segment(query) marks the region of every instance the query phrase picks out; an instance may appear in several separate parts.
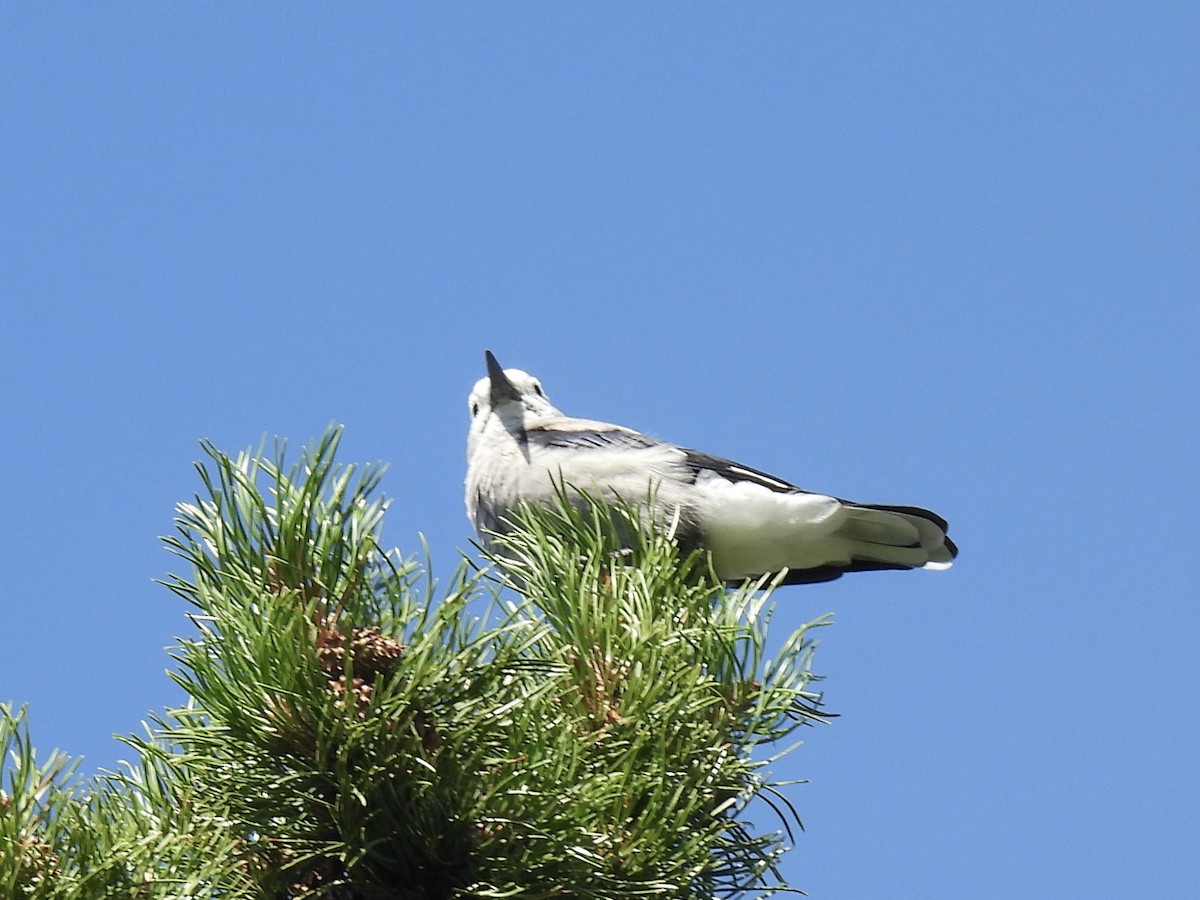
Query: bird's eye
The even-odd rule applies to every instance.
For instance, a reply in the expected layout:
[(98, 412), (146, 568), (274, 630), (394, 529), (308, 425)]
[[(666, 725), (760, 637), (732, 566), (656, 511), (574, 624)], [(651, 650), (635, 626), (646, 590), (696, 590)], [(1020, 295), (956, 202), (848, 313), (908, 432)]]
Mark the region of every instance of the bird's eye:
[(478, 414), (480, 407), (479, 403), (472, 403), (471, 412), (473, 418)]
[(545, 396), (542, 388), (540, 383), (534, 382), (533, 387), (536, 394), (541, 397)]

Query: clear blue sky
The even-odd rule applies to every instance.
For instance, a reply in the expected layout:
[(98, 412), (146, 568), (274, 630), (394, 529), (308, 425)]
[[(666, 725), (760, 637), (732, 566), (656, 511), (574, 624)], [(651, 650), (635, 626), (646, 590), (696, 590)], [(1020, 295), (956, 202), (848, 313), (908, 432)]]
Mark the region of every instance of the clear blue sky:
[(5, 4), (0, 11), (0, 245), (4, 616), (0, 698), (30, 703), (36, 744), (85, 755), (88, 768), (112, 765), (124, 752), (110, 737), (176, 700), (163, 648), (186, 629), (181, 603), (152, 581), (174, 565), (156, 538), (171, 530), (173, 503), (194, 493), (198, 438), (235, 450), (271, 433), (302, 443), (334, 420), (347, 424), (344, 460), (389, 460), (387, 541), (415, 551), (423, 531), (444, 574), (470, 539), (461, 501), (467, 390), (483, 372), (482, 349), (540, 376), (559, 407), (731, 457), (811, 487), (866, 501), (924, 504), (948, 516), (963, 556), (951, 573), (873, 574), (780, 593), (777, 639), (798, 622), (835, 611), (816, 661), (836, 723), (813, 732), (776, 774), (811, 780), (789, 793), (808, 826), (783, 868), (815, 898), (1186, 897), (1197, 890), (1198, 801), (1197, 158), (1197, 8), (1187, 2), (793, 4)]

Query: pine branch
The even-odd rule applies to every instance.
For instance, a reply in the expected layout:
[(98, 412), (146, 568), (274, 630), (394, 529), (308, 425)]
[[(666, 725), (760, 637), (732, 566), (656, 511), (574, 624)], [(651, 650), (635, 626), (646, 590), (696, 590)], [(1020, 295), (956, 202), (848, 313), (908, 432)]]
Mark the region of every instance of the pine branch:
[(754, 831), (747, 818), (752, 808), (773, 809), (789, 838), (796, 813), (769, 775), (763, 750), (826, 718), (811, 688), (812, 622), (766, 658), (771, 584), (726, 591), (701, 555), (680, 559), (676, 546), (629, 508), (589, 502), (523, 514), (484, 571), (462, 565), (440, 591), (425, 568), (385, 551), (379, 539), (386, 502), (376, 496), (383, 468), (337, 465), (340, 429), (331, 429), (288, 467), (283, 447), (231, 456), (206, 443), (207, 462), (197, 466), (205, 492), (179, 508), (176, 535), (166, 541), (191, 570), (165, 583), (192, 606), (197, 632), (173, 651), (189, 705), (158, 717), (148, 735), (126, 739), (141, 762), (83, 785), (66, 784), (71, 768), (56, 758), (37, 768), (20, 715), (3, 710), (0, 738), (15, 750), (0, 818), (0, 885), (17, 897), (427, 898), (714, 897), (775, 890), (784, 833)]

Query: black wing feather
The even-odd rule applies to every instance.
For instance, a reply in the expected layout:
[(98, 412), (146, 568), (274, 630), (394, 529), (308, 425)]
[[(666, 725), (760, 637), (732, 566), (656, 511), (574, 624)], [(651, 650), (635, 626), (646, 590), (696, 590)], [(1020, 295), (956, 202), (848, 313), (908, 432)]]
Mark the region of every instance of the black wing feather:
[(659, 446), (661, 442), (638, 433), (619, 429), (607, 430), (569, 430), (543, 429), (534, 427), (525, 432), (528, 441), (542, 447), (555, 447), (575, 449), (610, 449), (614, 448), (643, 449)]
[(732, 482), (749, 481), (780, 493), (808, 493), (799, 487), (767, 473), (735, 462), (731, 460), (684, 448), (686, 463), (693, 476), (693, 480), (703, 471), (710, 471)]
[[(813, 493), (762, 471), (719, 457), (693, 450), (685, 450), (687, 465), (694, 479), (703, 471), (710, 471), (732, 482), (748, 481), (781, 493)], [(904, 569), (909, 567), (883, 563), (855, 560), (847, 567), (824, 567), (790, 572), (783, 584), (816, 583), (835, 579), (845, 572), (897, 569)], [(923, 518), (934, 524), (945, 534), (948, 530), (948, 524), (944, 518), (927, 509), (911, 506), (863, 503), (834, 497), (843, 505), (895, 513)], [(957, 548), (947, 534), (944, 540), (952, 558), (957, 556)]]

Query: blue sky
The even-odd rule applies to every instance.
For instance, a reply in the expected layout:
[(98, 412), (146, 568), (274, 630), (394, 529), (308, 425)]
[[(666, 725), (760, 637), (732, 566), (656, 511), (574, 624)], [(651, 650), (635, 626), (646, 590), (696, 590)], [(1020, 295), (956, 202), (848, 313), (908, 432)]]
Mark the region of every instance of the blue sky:
[(540, 376), (558, 406), (733, 458), (810, 487), (866, 501), (928, 505), (949, 518), (963, 555), (951, 573), (871, 574), (779, 593), (776, 633), (833, 610), (816, 662), (835, 724), (812, 732), (776, 774), (811, 781), (790, 791), (807, 827), (783, 866), (790, 881), (820, 900), (869, 897), (1170, 897), (1196, 892), (1198, 820), (1197, 383), (1197, 10), (1185, 2), (801, 4), (10, 4), (0, 9), (0, 245), (4, 618), (0, 699), (30, 703), (36, 745), (84, 755), (91, 770), (124, 755), (112, 737), (176, 700), (163, 648), (186, 629), (182, 605), (153, 581), (175, 565), (159, 544), (176, 502), (193, 495), (200, 437), (234, 450), (272, 433), (302, 444), (334, 420), (347, 424), (342, 459), (389, 461), (387, 540), (414, 552), (425, 533), (438, 571), (449, 574), (470, 536), (461, 501), (467, 390), (483, 372), (482, 350)]

